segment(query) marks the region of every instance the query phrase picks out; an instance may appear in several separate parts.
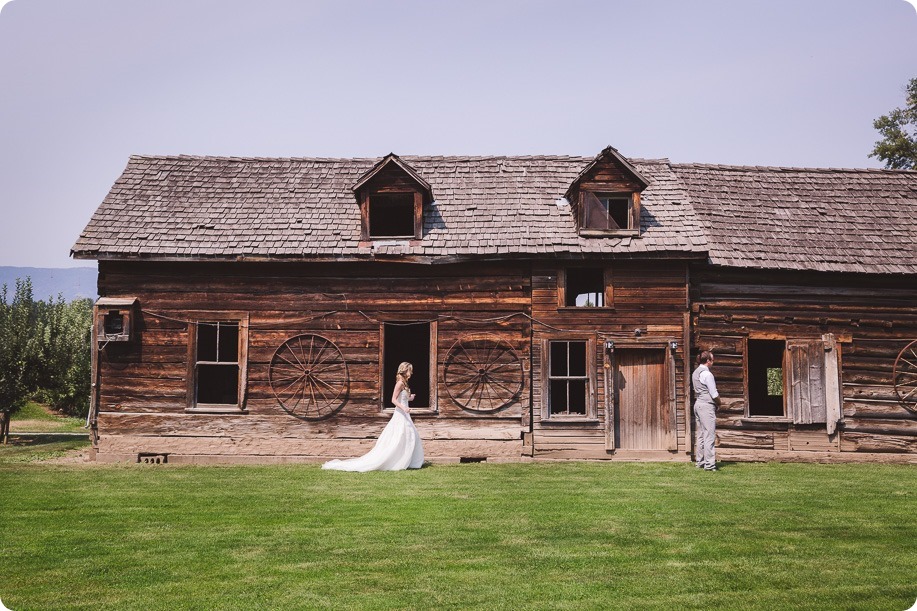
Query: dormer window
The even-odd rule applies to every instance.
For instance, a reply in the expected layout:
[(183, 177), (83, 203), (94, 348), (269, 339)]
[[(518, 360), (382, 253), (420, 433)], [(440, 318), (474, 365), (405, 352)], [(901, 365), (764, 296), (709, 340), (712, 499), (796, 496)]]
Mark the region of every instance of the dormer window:
[(369, 233), (369, 238), (417, 238), (417, 233), (415, 225), (415, 193), (410, 193), (389, 193), (370, 195), (368, 199)]
[(588, 230), (613, 231), (634, 229), (633, 212), (634, 194), (617, 194), (595, 193), (588, 191), (583, 191), (583, 217), (582, 228)]
[(433, 193), (429, 184), (412, 168), (395, 155), (391, 153), (367, 171), (353, 187), (353, 191), (360, 206), (361, 218), (361, 240), (420, 240), (423, 236), (423, 207), (433, 201)]
[(583, 169), (570, 186), (565, 196), (570, 203), (580, 236), (640, 236), (640, 218), (641, 192), (650, 184), (633, 165), (612, 148), (608, 147)]

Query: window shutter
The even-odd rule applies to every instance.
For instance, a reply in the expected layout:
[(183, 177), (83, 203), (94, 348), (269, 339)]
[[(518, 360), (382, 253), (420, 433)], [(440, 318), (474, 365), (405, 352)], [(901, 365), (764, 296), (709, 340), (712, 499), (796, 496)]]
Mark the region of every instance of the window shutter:
[(822, 336), (824, 352), (826, 400), (827, 426), (827, 433), (830, 435), (835, 433), (837, 426), (843, 416), (843, 402), (839, 351), (835, 336), (831, 334), (825, 334)]
[(795, 424), (827, 423), (827, 408), (825, 382), (825, 345), (822, 339), (817, 340), (787, 340), (788, 364), (789, 377), (787, 403), (789, 415)]

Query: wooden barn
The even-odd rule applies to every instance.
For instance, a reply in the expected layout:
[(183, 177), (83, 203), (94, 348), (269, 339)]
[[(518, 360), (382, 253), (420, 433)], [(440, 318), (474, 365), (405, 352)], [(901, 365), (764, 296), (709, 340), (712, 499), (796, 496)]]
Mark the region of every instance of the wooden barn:
[(594, 158), (555, 156), (479, 157), (397, 157), (374, 159), (133, 157), (72, 249), (74, 257), (99, 260), (99, 294), (94, 331), (92, 424), (96, 459), (150, 462), (289, 461), (360, 455), (370, 447), (390, 416), (394, 371), (402, 360), (414, 363), (412, 413), (430, 460), (513, 460), (539, 458), (688, 460), (694, 443), (689, 377), (697, 348), (713, 348), (724, 405), (717, 424), (721, 457), (738, 459), (893, 460), (917, 462), (917, 416), (908, 383), (917, 388), (917, 361), (903, 349), (917, 337), (917, 219), (917, 172), (780, 169), (673, 164), (666, 160), (627, 160), (610, 146)]

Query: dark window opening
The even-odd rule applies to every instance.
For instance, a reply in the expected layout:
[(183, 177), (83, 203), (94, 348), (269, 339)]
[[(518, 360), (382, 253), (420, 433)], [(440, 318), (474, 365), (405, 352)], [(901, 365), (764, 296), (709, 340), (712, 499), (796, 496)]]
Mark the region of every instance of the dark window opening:
[(239, 324), (232, 322), (199, 322), (197, 326), (196, 399), (197, 404), (214, 404), (237, 405), (239, 398)]
[(369, 231), (370, 237), (413, 237), (415, 233), (414, 193), (395, 193), (374, 195), (369, 197)]
[(124, 333), (124, 317), (122, 313), (116, 310), (111, 310), (104, 317), (103, 330), (106, 335), (118, 335)]
[(238, 403), (238, 383), (239, 371), (237, 366), (225, 364), (199, 364), (197, 372), (198, 379), (197, 400), (198, 404), (214, 404), (233, 405)]
[(581, 307), (605, 307), (605, 285), (604, 270), (600, 268), (571, 268), (566, 270), (565, 305)]
[(784, 416), (785, 412), (784, 401), (784, 374), (783, 365), (785, 349), (785, 341), (779, 340), (751, 340), (747, 341), (748, 351), (748, 384), (749, 416)]
[(431, 323), (391, 323), (384, 325), (383, 350), (383, 405), (387, 408), (393, 408), (391, 400), (395, 385), (398, 366), (403, 362), (410, 362), (413, 366), (413, 374), (409, 381), (411, 392), (416, 395), (410, 407), (431, 408), (430, 367), (430, 345)]
[(597, 195), (590, 192), (584, 192), (584, 208), (583, 225), (584, 229), (608, 230), (625, 230), (631, 228), (631, 197), (618, 195)]
[(586, 363), (586, 349), (587, 343), (583, 341), (551, 341), (550, 345), (549, 366), (549, 403), (551, 415), (586, 415), (587, 389), (588, 381)]

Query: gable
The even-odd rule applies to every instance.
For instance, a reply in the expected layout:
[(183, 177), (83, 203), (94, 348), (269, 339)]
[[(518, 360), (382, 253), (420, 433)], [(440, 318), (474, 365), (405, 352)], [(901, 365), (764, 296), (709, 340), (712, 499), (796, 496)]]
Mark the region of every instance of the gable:
[(580, 173), (570, 186), (565, 196), (571, 205), (571, 210), (580, 234), (586, 236), (640, 235), (641, 193), (649, 185), (649, 181), (629, 162), (612, 147), (607, 147)]

